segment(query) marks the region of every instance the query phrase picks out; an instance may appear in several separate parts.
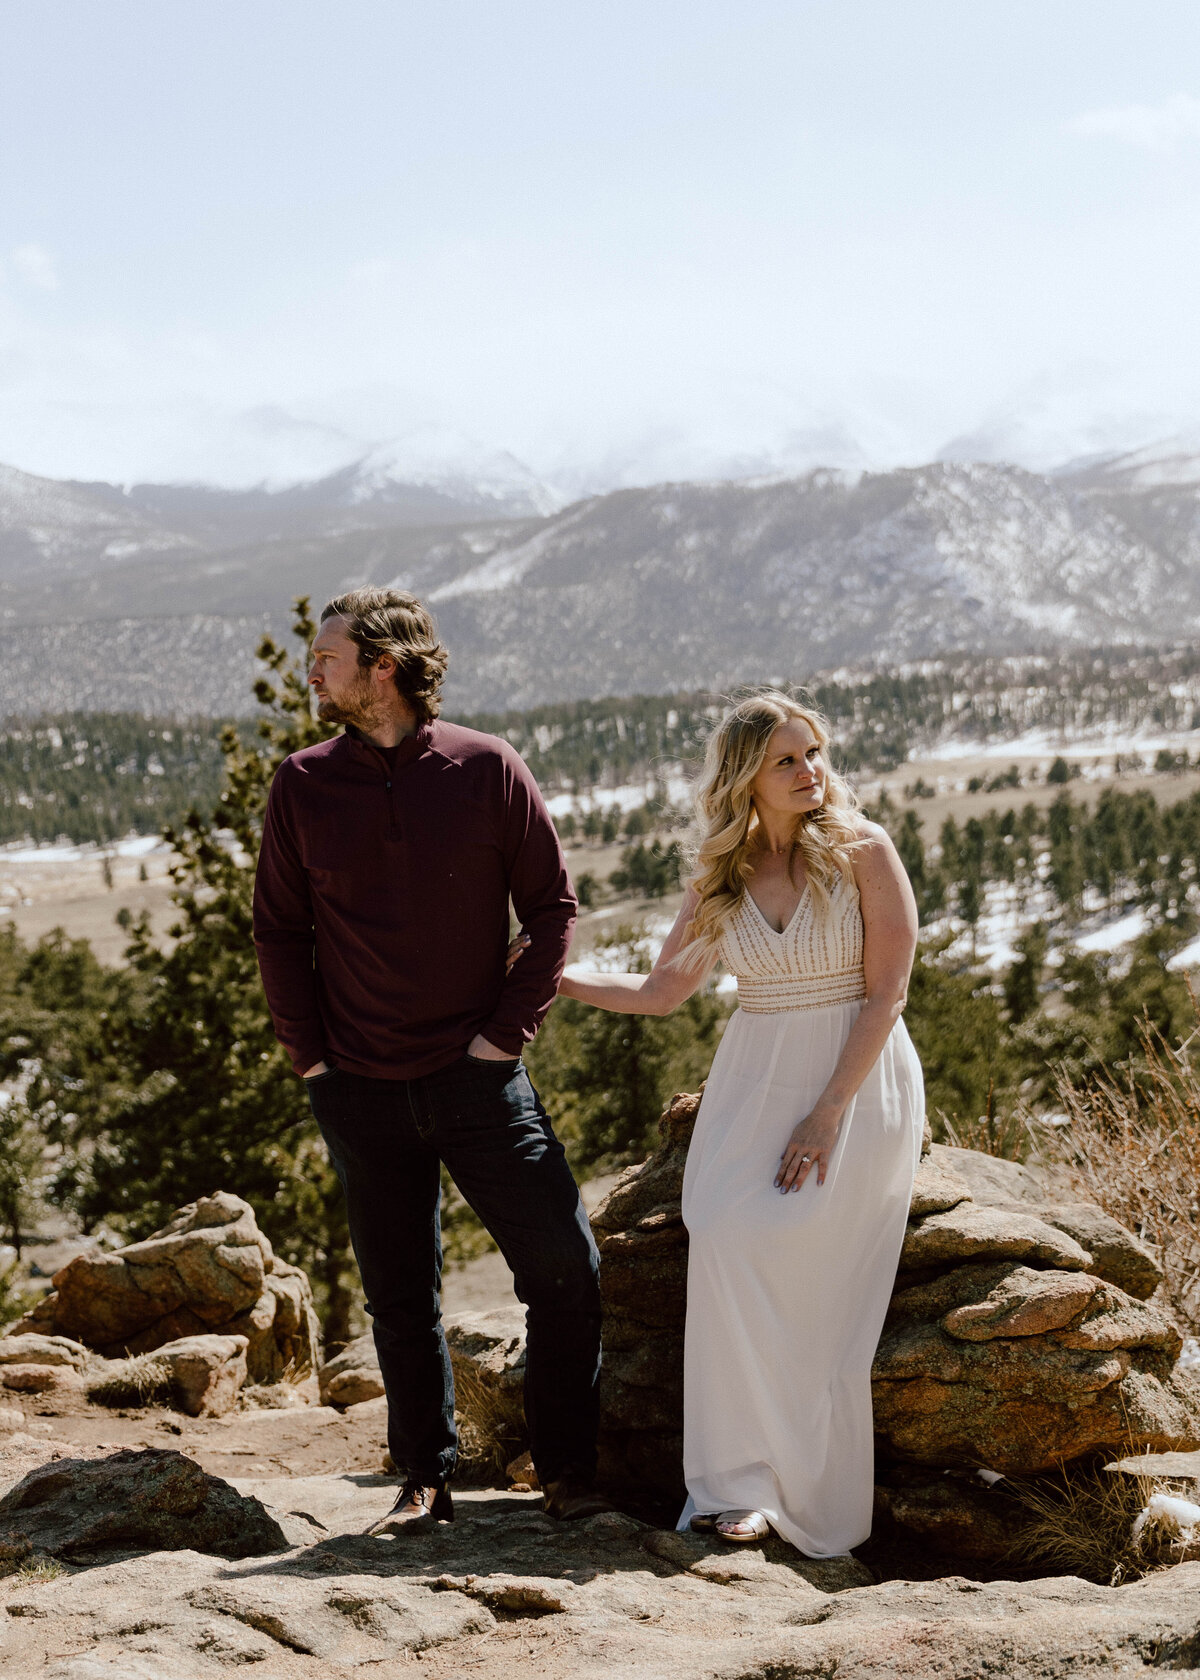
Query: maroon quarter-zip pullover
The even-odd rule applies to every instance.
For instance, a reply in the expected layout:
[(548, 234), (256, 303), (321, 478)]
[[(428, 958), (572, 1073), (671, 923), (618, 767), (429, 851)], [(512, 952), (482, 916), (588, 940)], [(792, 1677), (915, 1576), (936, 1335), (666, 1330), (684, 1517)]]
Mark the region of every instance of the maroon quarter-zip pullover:
[[(437, 720), (386, 754), (353, 731), (293, 754), (280, 766), (270, 791), (255, 886), (254, 934), (260, 969), (276, 1032), (299, 1074), (323, 1060), (361, 1075), (405, 1080), (431, 1072), (461, 1056), (476, 1033), (515, 1057), (534, 1036), (556, 993), (577, 911), (558, 838), (535, 781), (517, 751), (500, 739)], [(505, 978), (510, 898), (530, 945)]]

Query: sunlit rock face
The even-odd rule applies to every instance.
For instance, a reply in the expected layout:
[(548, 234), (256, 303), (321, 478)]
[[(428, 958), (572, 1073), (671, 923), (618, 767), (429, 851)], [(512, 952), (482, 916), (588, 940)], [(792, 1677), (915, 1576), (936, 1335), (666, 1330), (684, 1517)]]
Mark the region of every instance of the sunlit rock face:
[[(947, 1498), (940, 1493), (927, 1524), (914, 1489), (924, 1473), (983, 1468), (1008, 1476), (1032, 1474), (1100, 1452), (1183, 1449), (1200, 1445), (1200, 1383), (1176, 1367), (1182, 1339), (1171, 1321), (1147, 1301), (1162, 1276), (1153, 1257), (1133, 1235), (1091, 1203), (1035, 1202), (1040, 1189), (1025, 1168), (937, 1145), (922, 1158), (891, 1307), (872, 1373), (878, 1461), (886, 1485), (889, 1465), (903, 1468), (906, 1497), (892, 1501), (931, 1531), (988, 1524), (983, 1512), (943, 1511)], [(683, 1169), (700, 1098), (679, 1095), (664, 1113), (662, 1147), (641, 1166), (629, 1168), (592, 1219), (601, 1255), (605, 1313), (601, 1469), (609, 1489), (634, 1503), (682, 1501), (682, 1342), (686, 1295), (687, 1237), (680, 1211)]]
[(146, 1239), (111, 1253), (89, 1253), (77, 1256), (53, 1276), (54, 1290), (10, 1330), (68, 1337), (110, 1358), (149, 1352), (178, 1339), (208, 1334), (246, 1337), (246, 1368), (251, 1382), (277, 1382), (285, 1372), (315, 1368), (319, 1360), (319, 1327), (306, 1274), (275, 1256), (248, 1203), (228, 1192), (218, 1192), (181, 1208), (164, 1227)]

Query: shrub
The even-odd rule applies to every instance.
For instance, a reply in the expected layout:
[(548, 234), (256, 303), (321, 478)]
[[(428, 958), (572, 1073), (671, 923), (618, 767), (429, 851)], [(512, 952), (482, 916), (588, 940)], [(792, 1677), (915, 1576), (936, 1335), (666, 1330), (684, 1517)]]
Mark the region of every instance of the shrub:
[(1160, 1031), (1144, 1021), (1139, 1054), (1113, 1073), (1101, 1069), (1080, 1080), (1061, 1072), (1056, 1085), (1067, 1121), (1060, 1134), (1066, 1162), (1081, 1193), (1096, 1203), (1152, 1247), (1164, 1272), (1163, 1292), (1182, 1329), (1200, 1330), (1200, 1071), (1190, 1053), (1200, 1028), (1200, 1009), (1196, 1009), (1193, 1031), (1174, 1049)]
[(167, 1363), (150, 1353), (126, 1359), (88, 1386), (88, 1399), (94, 1403), (110, 1407), (138, 1407), (156, 1404), (170, 1404), (173, 1392), (171, 1370)]

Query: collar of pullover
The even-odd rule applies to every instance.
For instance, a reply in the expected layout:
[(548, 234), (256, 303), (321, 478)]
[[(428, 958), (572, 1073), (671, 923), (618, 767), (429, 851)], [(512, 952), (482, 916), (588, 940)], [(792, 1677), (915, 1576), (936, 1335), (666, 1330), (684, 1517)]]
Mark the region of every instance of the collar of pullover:
[[(427, 721), (420, 726), (415, 734), (403, 738), (398, 745), (393, 768), (398, 769), (412, 762), (430, 747), (432, 734), (432, 723)], [(353, 724), (346, 724), (344, 736), (355, 756), (377, 765), (380, 761), (382, 750), (369, 740)]]

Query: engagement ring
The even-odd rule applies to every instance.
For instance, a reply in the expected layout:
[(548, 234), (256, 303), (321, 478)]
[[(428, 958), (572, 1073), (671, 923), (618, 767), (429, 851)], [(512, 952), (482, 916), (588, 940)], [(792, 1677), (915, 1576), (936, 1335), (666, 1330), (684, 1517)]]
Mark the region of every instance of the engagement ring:
[(807, 1155), (803, 1155), (800, 1159), (802, 1164), (809, 1163), (811, 1158)]

